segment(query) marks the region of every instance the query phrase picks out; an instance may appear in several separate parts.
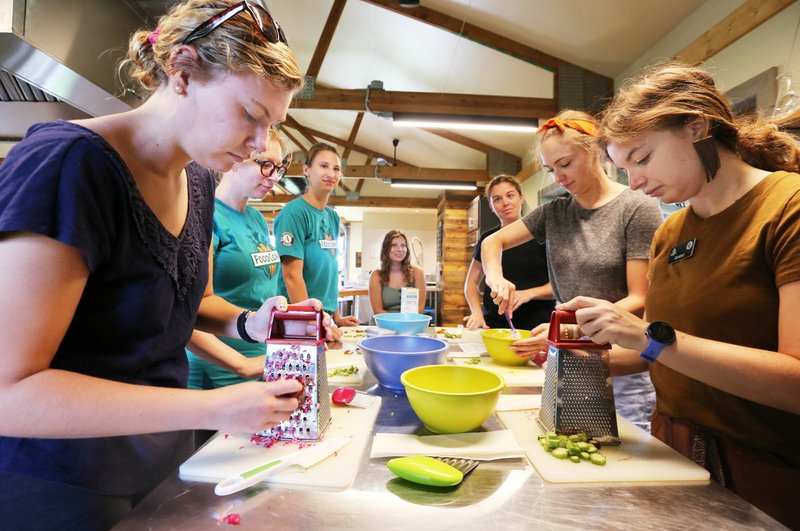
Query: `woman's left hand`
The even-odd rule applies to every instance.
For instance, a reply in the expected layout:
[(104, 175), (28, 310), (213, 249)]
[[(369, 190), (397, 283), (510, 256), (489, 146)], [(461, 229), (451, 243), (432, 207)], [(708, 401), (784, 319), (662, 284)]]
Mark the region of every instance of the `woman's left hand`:
[(586, 297), (577, 297), (565, 303), (556, 306), (557, 310), (575, 311), (577, 322), (583, 333), (591, 338), (593, 342), (599, 344), (610, 343), (641, 352), (646, 349), (649, 342), (646, 335), (648, 323), (634, 315), (607, 301)]
[(513, 292), (510, 303), (509, 309), (512, 313), (518, 309), (522, 305), (530, 301), (532, 297), (531, 294), (531, 290), (518, 290)]
[(335, 323), (338, 326), (359, 326), (360, 322), (357, 317), (353, 316), (342, 316), (337, 319)]
[[(264, 342), (268, 334), (269, 322), (273, 307), (280, 311), (286, 311), (288, 307), (287, 299), (282, 296), (275, 296), (266, 300), (255, 314), (251, 315), (247, 321), (246, 326), (249, 335), (254, 339)], [(315, 321), (285, 320), (286, 334), (316, 336), (317, 328)], [(325, 329), (326, 340), (333, 341), (333, 333), (331, 325), (331, 317), (323, 312), (322, 324)], [(296, 304), (295, 306), (311, 306), (317, 311), (322, 310), (322, 303), (316, 299), (307, 299)]]

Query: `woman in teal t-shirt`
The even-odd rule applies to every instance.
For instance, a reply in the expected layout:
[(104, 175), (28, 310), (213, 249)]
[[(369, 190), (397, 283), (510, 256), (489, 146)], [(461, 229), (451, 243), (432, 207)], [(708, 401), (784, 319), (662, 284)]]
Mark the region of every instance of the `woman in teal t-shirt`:
[[(260, 212), (247, 204), (250, 197), (264, 198), (285, 173), (288, 162), (281, 159), (286, 146), (277, 132), (272, 129), (264, 151), (234, 166), (231, 171), (224, 174), (215, 192), (215, 205), (212, 247), (213, 259), (209, 277), (213, 282), (213, 293), (242, 308), (257, 308), (267, 299), (278, 294), (277, 283), (281, 268), (279, 255), (271, 244), (268, 225)], [(257, 343), (195, 331), (187, 351), (190, 366), (189, 389), (211, 389), (262, 377), (266, 344)]]
[[(321, 300), (325, 311), (333, 315), (334, 323), (339, 326), (357, 326), (360, 322), (354, 316), (342, 317), (338, 311), (338, 273), (337, 246), (339, 231), (339, 216), (327, 203), (330, 194), (337, 186), (341, 178), (341, 163), (335, 148), (327, 144), (319, 143), (309, 148), (304, 173), (308, 180), (308, 188), (302, 196), (288, 203), (276, 217), (274, 226), (282, 267), (282, 273), (279, 283), (280, 294), (285, 295), (293, 304), (311, 297)], [(339, 331), (333, 328), (334, 340), (341, 336)]]

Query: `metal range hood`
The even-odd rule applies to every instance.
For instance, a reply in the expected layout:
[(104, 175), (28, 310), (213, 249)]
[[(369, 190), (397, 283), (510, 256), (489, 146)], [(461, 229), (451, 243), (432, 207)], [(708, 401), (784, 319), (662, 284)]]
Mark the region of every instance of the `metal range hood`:
[(131, 33), (148, 22), (146, 16), (131, 0), (0, 0), (0, 139), (12, 140), (21, 138), (29, 126), (35, 122), (59, 118), (68, 119), (103, 115), (128, 110), (140, 102), (132, 93), (122, 95), (121, 83), (116, 76), (116, 66), (127, 50), (127, 43)]

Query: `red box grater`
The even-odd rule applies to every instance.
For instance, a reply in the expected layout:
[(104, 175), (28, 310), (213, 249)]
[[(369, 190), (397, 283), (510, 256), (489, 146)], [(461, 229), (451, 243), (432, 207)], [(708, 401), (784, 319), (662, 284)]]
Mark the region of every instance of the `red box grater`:
[[(264, 381), (273, 381), (290, 378), (298, 379), (304, 386), (303, 392), (299, 399), (299, 407), (291, 415), (289, 419), (270, 429), (257, 434), (260, 436), (284, 439), (318, 440), (329, 424), (331, 416), (324, 343), (325, 333), (322, 323), (323, 313), (310, 306), (290, 306), (284, 312), (274, 308), (270, 316), (269, 329), (266, 340), (267, 354), (263, 377)], [(307, 326), (302, 325), (313, 321), (316, 325), (316, 332), (312, 335), (306, 335)]]
[(548, 355), (540, 409), (537, 420), (544, 430), (565, 434), (582, 432), (607, 444), (619, 444), (619, 439), (614, 398), (609, 367), (609, 344), (597, 345), (587, 338), (567, 339), (561, 337), (562, 324), (577, 324), (575, 313), (570, 311), (553, 311), (551, 316), (548, 340)]

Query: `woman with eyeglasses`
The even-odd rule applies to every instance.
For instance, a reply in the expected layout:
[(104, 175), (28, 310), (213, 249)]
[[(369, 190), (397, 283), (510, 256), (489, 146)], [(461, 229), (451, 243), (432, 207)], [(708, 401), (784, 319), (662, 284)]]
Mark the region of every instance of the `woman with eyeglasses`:
[(175, 5), (153, 28), (133, 34), (125, 67), (149, 95), (140, 107), (124, 113), (70, 122), (36, 123), (0, 166), (0, 335), (3, 340), (3, 362), (0, 366), (0, 501), (5, 529), (107, 529), (193, 452), (192, 429), (256, 432), (286, 419), (299, 403), (291, 396), (302, 389), (298, 381), (249, 382), (208, 391), (186, 390), (188, 364), (184, 348), (194, 327), (213, 333), (263, 342), (271, 309), (287, 304), (280, 296), (268, 300), (255, 312), (230, 304), (207, 290), (214, 207), (214, 178), (205, 168), (225, 173), (265, 145), (271, 127), (285, 118), (290, 99), (303, 86), (303, 76), (280, 28), (266, 9), (254, 3), (225, 0), (191, 0)]
[[(323, 309), (333, 316), (333, 322), (338, 326), (356, 326), (360, 323), (355, 316), (341, 316), (338, 310), (339, 272), (337, 254), (340, 222), (338, 214), (328, 204), (329, 196), (338, 185), (341, 178), (341, 161), (334, 147), (324, 143), (318, 143), (309, 148), (303, 170), (308, 182), (307, 188), (303, 195), (286, 204), (275, 219), (274, 230), (282, 265), (282, 275), (279, 281), (279, 290), (293, 303), (313, 297), (322, 301)], [(337, 340), (342, 334), (337, 327), (332, 327), (332, 339)]]
[[(247, 203), (250, 198), (264, 199), (285, 174), (288, 161), (283, 160), (285, 145), (276, 129), (272, 129), (265, 149), (246, 160), (233, 166), (231, 170), (222, 175), (215, 193), (214, 226), (212, 249), (213, 258), (209, 266), (209, 283), (213, 281), (212, 292), (241, 308), (258, 308), (263, 302), (278, 293), (277, 283), (280, 275), (280, 258), (272, 243), (268, 225), (262, 214)], [(189, 365), (189, 389), (211, 389), (261, 378), (265, 360), (265, 343), (249, 343), (241, 339), (195, 331), (188, 347)]]

